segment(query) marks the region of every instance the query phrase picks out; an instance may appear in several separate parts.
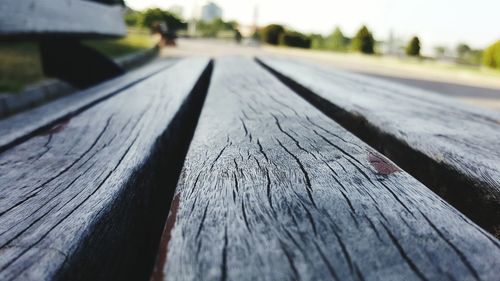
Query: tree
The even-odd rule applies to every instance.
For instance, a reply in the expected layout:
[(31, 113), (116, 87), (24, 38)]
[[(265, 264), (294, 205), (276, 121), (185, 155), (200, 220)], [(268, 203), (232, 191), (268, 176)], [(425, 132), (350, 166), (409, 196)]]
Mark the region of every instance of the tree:
[(420, 45), (420, 41), (418, 37), (414, 36), (409, 42), (406, 48), (406, 54), (409, 56), (420, 56), (420, 51), (421, 47)]
[(485, 50), (483, 54), (483, 65), (484, 65), (491, 68), (499, 68), (500, 70), (500, 40), (498, 40), (498, 41), (490, 46), (486, 49)]
[(142, 20), (142, 15), (140, 12), (127, 8), (126, 7), (124, 14), (124, 19), (127, 26), (132, 26), (136, 27), (140, 25)]
[(209, 22), (201, 21), (197, 21), (197, 29), (201, 34), (204, 37), (215, 37), (222, 31), (230, 31), (235, 32), (237, 29), (238, 24), (234, 21), (230, 21), (226, 22), (220, 18), (216, 18)]
[(471, 49), (471, 51), (467, 53), (466, 54), (465, 56), (458, 61), (459, 63), (463, 63), (471, 65), (480, 65), (482, 60), (483, 52), (481, 49)]
[(336, 27), (333, 33), (326, 38), (325, 41), (325, 48), (330, 50), (337, 51), (346, 51), (348, 46), (349, 40), (349, 38), (345, 37), (340, 28)]
[(311, 46), (311, 39), (305, 35), (301, 33), (294, 31), (284, 31), (286, 32), (280, 34), (279, 39), (279, 44), (282, 45), (293, 47), (304, 48), (310, 48)]
[(465, 57), (466, 55), (472, 51), (472, 50), (467, 44), (461, 43), (459, 44), (458, 44), (456, 49), (457, 55), (461, 58)]
[(186, 28), (187, 24), (173, 14), (167, 11), (162, 10), (159, 8), (150, 8), (143, 13), (142, 20), (142, 27), (152, 28), (155, 23), (162, 22), (166, 24), (170, 31), (175, 31)]
[(325, 49), (325, 38), (320, 34), (312, 34), (309, 36), (311, 40), (311, 48), (314, 49)]
[(281, 34), (285, 32), (285, 30), (283, 26), (275, 24), (271, 24), (262, 29), (261, 34), (263, 43), (264, 42), (273, 45), (278, 45), (279, 43), (279, 39)]
[(473, 65), (479, 65), (481, 64), (482, 54), (482, 50), (478, 49), (473, 49), (465, 43), (461, 43), (457, 45), (456, 50), (457, 55), (456, 62), (460, 64)]
[(375, 41), (372, 34), (368, 29), (366, 26), (362, 26), (353, 39), (352, 44), (352, 48), (354, 51), (358, 51), (365, 54), (374, 54), (374, 49)]

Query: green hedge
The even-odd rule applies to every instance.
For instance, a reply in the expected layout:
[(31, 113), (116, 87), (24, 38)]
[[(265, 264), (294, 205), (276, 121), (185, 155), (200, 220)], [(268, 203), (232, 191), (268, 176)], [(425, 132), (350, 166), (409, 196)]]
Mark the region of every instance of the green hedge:
[(280, 36), (285, 32), (285, 28), (283, 26), (275, 24), (271, 24), (263, 28), (260, 32), (261, 37), (262, 41), (268, 44), (274, 45), (278, 45)]
[(293, 47), (304, 48), (310, 48), (311, 46), (311, 39), (305, 35), (298, 32), (292, 31), (287, 31), (279, 35), (279, 44), (282, 45)]
[(483, 54), (483, 65), (492, 68), (500, 69), (500, 40), (499, 40), (486, 49)]

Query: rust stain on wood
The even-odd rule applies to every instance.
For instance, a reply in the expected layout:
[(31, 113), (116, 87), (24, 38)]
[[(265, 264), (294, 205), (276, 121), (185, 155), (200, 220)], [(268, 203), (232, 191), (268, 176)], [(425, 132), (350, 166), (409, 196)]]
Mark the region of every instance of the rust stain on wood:
[(175, 224), (178, 210), (180, 203), (180, 198), (179, 194), (176, 194), (172, 202), (169, 214), (165, 225), (160, 244), (158, 254), (153, 273), (151, 277), (151, 281), (157, 281), (164, 280), (164, 274), (163, 269), (167, 261), (168, 249), (168, 245), (171, 238), (171, 232)]
[(380, 174), (385, 175), (389, 175), (396, 172), (400, 172), (402, 170), (401, 169), (385, 159), (381, 156), (372, 152), (370, 152), (368, 156), (368, 160), (372, 167)]

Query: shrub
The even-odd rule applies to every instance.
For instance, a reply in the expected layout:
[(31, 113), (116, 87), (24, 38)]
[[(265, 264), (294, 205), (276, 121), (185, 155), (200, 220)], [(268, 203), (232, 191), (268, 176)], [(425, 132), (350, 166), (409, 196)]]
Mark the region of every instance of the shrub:
[(220, 33), (218, 32), (230, 31), (234, 33), (237, 29), (237, 23), (234, 21), (228, 21), (226, 22), (220, 18), (216, 18), (209, 22), (201, 21), (196, 22), (198, 32), (200, 32), (203, 37), (216, 37)]
[(328, 36), (325, 40), (325, 49), (336, 51), (346, 51), (348, 47), (349, 42), (349, 38), (345, 37), (340, 28), (338, 27), (337, 27), (332, 34)]
[(409, 42), (406, 48), (406, 54), (409, 56), (420, 56), (420, 51), (421, 47), (420, 45), (420, 41), (418, 37), (414, 36)]
[(311, 43), (311, 48), (314, 49), (325, 49), (324, 44), (325, 46), (325, 38), (320, 34), (312, 34), (310, 35)]
[(457, 55), (456, 62), (460, 64), (471, 65), (479, 65), (481, 64), (482, 56), (483, 51), (480, 49), (473, 49), (468, 45), (464, 43), (461, 43), (457, 45), (456, 50)]
[(140, 12), (132, 10), (127, 8), (124, 13), (124, 19), (127, 26), (135, 27), (139, 27), (142, 21), (142, 15)]
[(305, 35), (298, 32), (292, 31), (287, 31), (285, 32), (280, 34), (279, 40), (279, 44), (282, 45), (293, 47), (304, 48), (310, 48), (311, 46), (311, 39)]
[(187, 24), (173, 14), (167, 11), (162, 10), (158, 8), (151, 8), (143, 12), (142, 19), (142, 27), (153, 28), (154, 23), (161, 22), (165, 22), (168, 27), (170, 31), (176, 31), (180, 29), (185, 29), (187, 26)]
[(485, 50), (483, 54), (483, 65), (484, 65), (491, 68), (496, 68), (500, 69), (500, 40), (490, 46), (486, 49)]
[(458, 57), (461, 58), (465, 56), (473, 50), (468, 45), (464, 43), (461, 43), (457, 45), (456, 50)]
[(260, 33), (261, 34), (261, 38), (263, 42), (273, 45), (278, 45), (279, 43), (280, 35), (285, 32), (285, 30), (283, 26), (275, 24), (271, 24), (263, 28)]
[(358, 51), (365, 54), (374, 54), (374, 49), (375, 41), (372, 34), (368, 29), (366, 26), (362, 26), (353, 39), (352, 44), (352, 48), (354, 51)]

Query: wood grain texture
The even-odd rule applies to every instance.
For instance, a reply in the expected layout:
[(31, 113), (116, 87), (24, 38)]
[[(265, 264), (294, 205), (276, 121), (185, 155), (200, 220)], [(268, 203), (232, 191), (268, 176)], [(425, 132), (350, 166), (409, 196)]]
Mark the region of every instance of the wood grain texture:
[(263, 57), (262, 61), (276, 71), (280, 77), (306, 99), (363, 140), (383, 153), (477, 223), (500, 238), (500, 113), (471, 107), (433, 93), (380, 80), (335, 70), (330, 67)]
[(420, 183), (303, 100), (252, 60), (234, 58), (217, 60), (208, 94), (183, 170), (165, 229), (154, 280), (431, 280), (497, 280), (500, 267), (500, 243), (446, 203)]
[[(100, 103), (54, 127), (0, 154), (0, 280), (123, 280), (128, 277), (134, 280), (147, 277), (151, 269), (164, 220), (168, 211), (164, 204), (170, 199), (165, 195), (175, 187), (175, 178), (169, 187), (169, 175), (182, 160), (171, 158), (184, 138), (183, 128), (191, 126), (178, 117), (188, 113), (190, 100), (199, 85), (201, 75), (207, 82), (207, 58), (184, 61), (122, 91), (117, 95)], [(151, 267), (147, 268), (148, 259)]]
[(31, 110), (20, 113), (0, 121), (0, 153), (11, 147), (44, 130), (46, 130), (65, 119), (67, 119), (120, 92), (139, 83), (176, 63), (176, 60), (164, 60), (158, 61), (149, 65), (133, 71), (122, 76), (100, 84), (96, 86), (65, 97), (60, 98)]
[(126, 35), (126, 29), (123, 18), (123, 6), (119, 5), (106, 5), (94, 2), (81, 0), (2, 0), (0, 3), (0, 37), (28, 37), (32, 38), (38, 36), (68, 35), (73, 37), (122, 36)]

